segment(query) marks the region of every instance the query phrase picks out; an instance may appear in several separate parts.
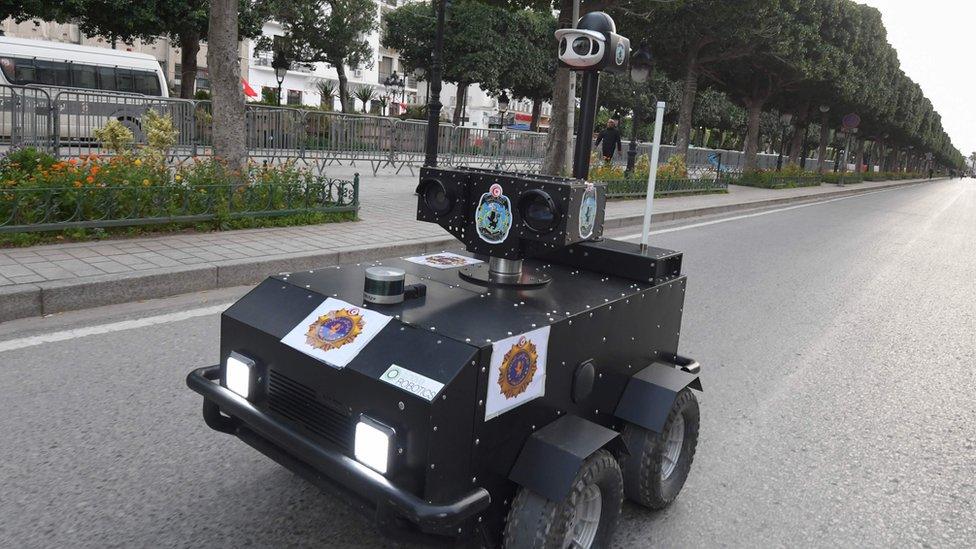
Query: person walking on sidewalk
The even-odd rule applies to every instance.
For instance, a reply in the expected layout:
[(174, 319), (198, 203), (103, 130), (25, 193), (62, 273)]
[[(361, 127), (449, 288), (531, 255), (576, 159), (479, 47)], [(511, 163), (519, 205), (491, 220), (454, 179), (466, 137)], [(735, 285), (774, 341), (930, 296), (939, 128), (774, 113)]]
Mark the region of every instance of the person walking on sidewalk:
[(617, 121), (614, 119), (610, 119), (607, 124), (607, 128), (600, 132), (596, 141), (596, 146), (602, 144), (602, 155), (604, 162), (609, 164), (612, 160), (615, 152), (622, 150), (622, 142), (621, 135), (617, 127)]

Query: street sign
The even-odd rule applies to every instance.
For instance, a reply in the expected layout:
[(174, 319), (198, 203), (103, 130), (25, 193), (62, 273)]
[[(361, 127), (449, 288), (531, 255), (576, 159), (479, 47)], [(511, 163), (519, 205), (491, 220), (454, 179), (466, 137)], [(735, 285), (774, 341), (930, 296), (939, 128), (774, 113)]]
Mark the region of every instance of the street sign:
[(861, 119), (856, 113), (852, 113), (845, 116), (842, 122), (844, 130), (853, 129), (857, 128), (860, 125)]

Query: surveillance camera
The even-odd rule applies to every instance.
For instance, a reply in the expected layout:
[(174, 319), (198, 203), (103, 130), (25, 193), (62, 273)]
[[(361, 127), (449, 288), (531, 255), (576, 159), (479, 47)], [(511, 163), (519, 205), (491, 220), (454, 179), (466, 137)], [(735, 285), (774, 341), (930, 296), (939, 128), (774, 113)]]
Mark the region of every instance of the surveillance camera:
[(627, 69), (630, 53), (630, 43), (628, 39), (616, 33), (614, 21), (604, 12), (592, 12), (581, 18), (575, 28), (559, 29), (554, 32), (559, 44), (558, 58), (563, 65), (577, 71), (588, 71), (605, 70), (611, 72), (621, 72)]
[(585, 70), (598, 68), (599, 64), (603, 61), (606, 38), (602, 33), (583, 29), (560, 29), (555, 32), (556, 37), (559, 42), (559, 59), (565, 64), (575, 69), (581, 69)]

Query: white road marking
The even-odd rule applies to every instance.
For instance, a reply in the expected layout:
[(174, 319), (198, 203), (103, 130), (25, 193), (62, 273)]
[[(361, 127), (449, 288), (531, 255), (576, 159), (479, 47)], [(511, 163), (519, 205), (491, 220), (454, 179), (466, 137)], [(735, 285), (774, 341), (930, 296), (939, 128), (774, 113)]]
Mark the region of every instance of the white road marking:
[(40, 335), (27, 337), (0, 342), (0, 352), (16, 350), (44, 344), (75, 339), (83, 337), (141, 328), (155, 325), (178, 322), (198, 317), (219, 314), (228, 308), (232, 303), (218, 305), (123, 321), (81, 328), (67, 330)]
[[(758, 212), (703, 222), (696, 223), (670, 228), (651, 231), (649, 235), (656, 235), (712, 225), (776, 213), (830, 203), (843, 200), (907, 188), (915, 185), (908, 185), (857, 194), (825, 200), (816, 201), (769, 210), (765, 210)], [(641, 238), (641, 233), (638, 233), (620, 237), (613, 237), (617, 240), (627, 240)]]

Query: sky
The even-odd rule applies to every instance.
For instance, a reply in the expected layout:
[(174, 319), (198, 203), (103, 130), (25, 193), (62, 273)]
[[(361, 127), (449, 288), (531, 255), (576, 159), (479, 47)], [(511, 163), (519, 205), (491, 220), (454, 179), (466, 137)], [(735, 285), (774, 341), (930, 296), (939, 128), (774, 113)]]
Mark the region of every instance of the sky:
[(969, 0), (856, 0), (879, 9), (888, 32), (888, 40), (898, 52), (902, 68), (906, 74), (919, 84), (942, 118), (943, 126), (956, 146), (966, 158), (976, 150), (976, 70), (976, 48), (976, 2)]

